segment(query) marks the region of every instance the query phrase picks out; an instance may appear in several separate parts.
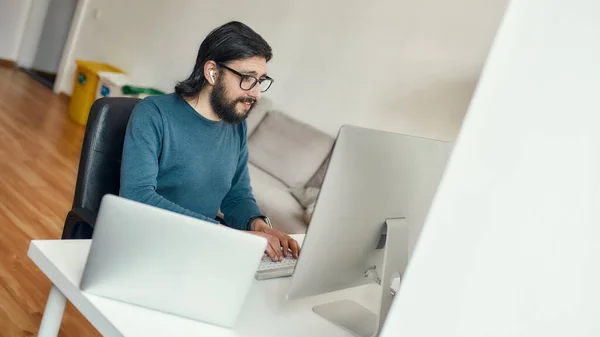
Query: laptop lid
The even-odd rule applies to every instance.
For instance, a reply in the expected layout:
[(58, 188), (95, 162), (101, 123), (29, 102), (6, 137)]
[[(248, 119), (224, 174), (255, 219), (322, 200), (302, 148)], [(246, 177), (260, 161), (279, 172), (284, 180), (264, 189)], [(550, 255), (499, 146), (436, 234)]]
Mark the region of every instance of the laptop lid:
[(112, 195), (106, 195), (102, 200), (94, 231), (90, 250), (82, 278), (80, 287), (85, 292), (196, 320), (227, 327), (233, 326), (242, 307), (267, 244), (266, 239), (242, 231), (229, 228)]

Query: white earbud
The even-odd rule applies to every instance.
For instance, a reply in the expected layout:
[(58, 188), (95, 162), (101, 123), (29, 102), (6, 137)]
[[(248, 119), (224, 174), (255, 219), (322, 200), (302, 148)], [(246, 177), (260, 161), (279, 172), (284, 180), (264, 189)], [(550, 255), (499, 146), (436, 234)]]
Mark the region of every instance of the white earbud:
[(210, 72), (210, 76), (213, 83), (214, 83), (215, 79), (214, 81), (214, 72), (212, 69)]

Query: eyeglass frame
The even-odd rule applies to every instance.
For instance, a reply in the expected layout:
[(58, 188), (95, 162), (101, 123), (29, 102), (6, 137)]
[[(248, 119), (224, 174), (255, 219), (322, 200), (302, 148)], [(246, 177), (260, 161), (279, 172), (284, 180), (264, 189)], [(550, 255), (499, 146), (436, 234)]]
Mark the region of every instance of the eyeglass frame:
[[(260, 83), (261, 83), (266, 80), (270, 80), (271, 84), (263, 91), (261, 89), (261, 92), (266, 92), (272, 85), (274, 83), (274, 79), (266, 75), (263, 79), (259, 79), (254, 76), (246, 74), (243, 74), (231, 68), (220, 62), (215, 62), (217, 65), (226, 69), (239, 76), (240, 78), (240, 83), (239, 85), (242, 90), (247, 91), (252, 90), (256, 85), (258, 83), (260, 88)], [(252, 85), (249, 89), (243, 89), (242, 84), (245, 78), (250, 78), (254, 79), (254, 83)]]

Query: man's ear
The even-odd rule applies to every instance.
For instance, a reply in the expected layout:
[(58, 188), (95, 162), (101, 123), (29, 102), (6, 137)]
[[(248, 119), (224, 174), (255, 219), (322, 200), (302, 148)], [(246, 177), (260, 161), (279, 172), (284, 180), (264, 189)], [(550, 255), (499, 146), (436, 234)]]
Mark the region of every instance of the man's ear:
[(206, 79), (209, 83), (214, 85), (216, 81), (216, 77), (218, 76), (216, 63), (213, 61), (207, 61), (204, 66), (204, 75)]

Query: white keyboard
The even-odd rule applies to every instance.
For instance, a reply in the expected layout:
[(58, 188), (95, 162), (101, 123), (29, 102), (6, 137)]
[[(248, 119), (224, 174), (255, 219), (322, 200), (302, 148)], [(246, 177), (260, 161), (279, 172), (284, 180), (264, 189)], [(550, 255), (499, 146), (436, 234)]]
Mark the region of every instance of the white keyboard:
[(271, 279), (271, 278), (291, 276), (293, 272), (297, 259), (292, 258), (291, 251), (287, 257), (283, 257), (281, 261), (277, 262), (272, 261), (270, 257), (264, 257), (261, 261), (257, 270), (255, 277), (258, 280)]

